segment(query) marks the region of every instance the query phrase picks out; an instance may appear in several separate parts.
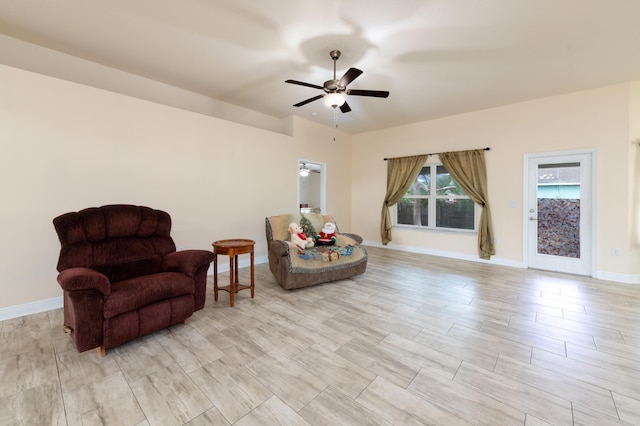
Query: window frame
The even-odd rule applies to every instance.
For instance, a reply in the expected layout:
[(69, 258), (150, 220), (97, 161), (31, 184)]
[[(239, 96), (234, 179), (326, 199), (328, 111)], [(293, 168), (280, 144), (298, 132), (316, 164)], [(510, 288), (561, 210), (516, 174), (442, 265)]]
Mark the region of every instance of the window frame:
[[(426, 162), (422, 168), (429, 167), (430, 185), (428, 195), (408, 195), (408, 191), (395, 205), (393, 211), (393, 222), (394, 226), (408, 229), (432, 231), (445, 232), (468, 233), (470, 234), (477, 233), (479, 217), (477, 204), (467, 195), (438, 195), (436, 187), (437, 183), (438, 167), (443, 167), (449, 173), (442, 163), (438, 162)], [(471, 229), (437, 226), (437, 199), (457, 199), (470, 200), (473, 204), (473, 228)], [(428, 200), (428, 225), (418, 225), (398, 223), (398, 208), (403, 199), (424, 199)], [(464, 192), (464, 190), (456, 183), (457, 187)]]

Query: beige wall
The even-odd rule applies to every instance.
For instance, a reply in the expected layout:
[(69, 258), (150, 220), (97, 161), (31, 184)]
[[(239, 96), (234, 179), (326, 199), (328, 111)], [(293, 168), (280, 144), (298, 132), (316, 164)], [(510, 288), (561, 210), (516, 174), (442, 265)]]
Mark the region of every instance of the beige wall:
[[(297, 117), (288, 120), (292, 137), (0, 65), (0, 222), (3, 228), (0, 255), (1, 288), (0, 309), (60, 297), (55, 268), (59, 246), (51, 221), (64, 212), (111, 203), (132, 203), (152, 206), (170, 212), (174, 222), (173, 235), (179, 247), (209, 249), (212, 240), (240, 236), (257, 240), (257, 258), (266, 256), (263, 217), (296, 210), (298, 158), (327, 163), (327, 212), (335, 216), (343, 230), (356, 232), (372, 243), (379, 242), (379, 216), (386, 183), (386, 164), (382, 158), (490, 146), (487, 158), (494, 224), (498, 240), (496, 260), (508, 264), (522, 264), (522, 174), (524, 154), (565, 149), (596, 149), (598, 164), (598, 270), (623, 277), (640, 275), (639, 233), (640, 203), (638, 148), (629, 139), (640, 137), (640, 85), (635, 82), (351, 136)], [(395, 246), (414, 247), (475, 257), (475, 235), (393, 230)], [(620, 257), (611, 257), (611, 247), (621, 248)]]
[(293, 137), (219, 119), (0, 65), (0, 195), (3, 207), (0, 211), (3, 238), (0, 247), (0, 272), (2, 276), (0, 308), (59, 297), (62, 293), (56, 282), (56, 266), (59, 244), (51, 222), (54, 217), (65, 212), (112, 203), (128, 203), (146, 205), (168, 211), (173, 217), (173, 234), (177, 247), (210, 249), (212, 240), (235, 237), (256, 239), (256, 256), (266, 256), (264, 216), (296, 211), (298, 158), (307, 158), (327, 163), (327, 210), (348, 229), (351, 216), (350, 201), (350, 136), (339, 133), (340, 142), (333, 142), (334, 130), (297, 118), (292, 120)]
[[(637, 84), (624, 84), (537, 100), (353, 136), (353, 231), (361, 233), (368, 242), (380, 243), (380, 215), (386, 184), (386, 164), (382, 158), (426, 153), (491, 147), (486, 156), (491, 205), (495, 234), (497, 240), (495, 261), (506, 264), (523, 265), (523, 163), (526, 154), (567, 150), (595, 150), (597, 159), (597, 269), (602, 275), (638, 278), (640, 260), (637, 245), (630, 242), (631, 225), (638, 220), (632, 217), (632, 176), (637, 174), (637, 165), (628, 160), (630, 152), (637, 151), (630, 142), (630, 99), (640, 100)], [(453, 253), (461, 257), (476, 256), (476, 235), (446, 232), (418, 231), (394, 228), (392, 246), (417, 249), (427, 252)], [(611, 256), (612, 247), (620, 248), (620, 256)], [(636, 121), (635, 133), (640, 130)]]
[(112, 68), (51, 49), (0, 34), (0, 63), (22, 69), (115, 92), (190, 111), (212, 116), (226, 120), (280, 133), (286, 132), (286, 122), (277, 118), (231, 104), (154, 80)]
[(631, 183), (629, 189), (629, 197), (631, 201), (629, 214), (630, 222), (630, 245), (632, 249), (637, 255), (635, 259), (631, 257), (630, 261), (635, 263), (635, 267), (640, 269), (640, 82), (633, 82), (631, 85), (630, 108), (629, 116), (630, 128), (630, 140), (628, 160), (629, 162), (629, 180)]

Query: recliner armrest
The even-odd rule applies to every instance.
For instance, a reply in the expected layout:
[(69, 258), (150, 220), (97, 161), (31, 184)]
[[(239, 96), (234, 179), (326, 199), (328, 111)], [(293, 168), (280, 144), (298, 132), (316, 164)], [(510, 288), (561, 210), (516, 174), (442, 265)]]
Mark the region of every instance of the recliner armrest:
[(111, 292), (111, 285), (109, 279), (103, 274), (90, 268), (82, 267), (75, 267), (66, 269), (59, 273), (57, 280), (62, 288), (67, 291), (94, 289), (105, 295), (109, 295)]
[(183, 250), (185, 251), (172, 252), (164, 256), (162, 266), (164, 271), (176, 272), (180, 272), (192, 277), (193, 277), (197, 270), (203, 266), (210, 264), (213, 260), (213, 252), (205, 250)]
[(363, 239), (360, 235), (349, 233), (340, 233), (340, 235), (343, 235), (348, 237), (352, 239), (358, 243), (359, 244), (361, 244), (363, 240)]
[(280, 240), (273, 240), (270, 245), (270, 250), (275, 254), (279, 256), (288, 256), (289, 254), (289, 249), (290, 247), (288, 242)]

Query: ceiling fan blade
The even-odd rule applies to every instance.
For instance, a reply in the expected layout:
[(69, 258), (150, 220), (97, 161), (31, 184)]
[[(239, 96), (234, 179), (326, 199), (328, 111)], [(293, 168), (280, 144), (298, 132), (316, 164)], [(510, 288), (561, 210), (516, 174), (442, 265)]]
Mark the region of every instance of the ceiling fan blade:
[(368, 90), (359, 90), (353, 89), (355, 90), (347, 90), (346, 92), (348, 95), (363, 96), (386, 98), (390, 95), (388, 91)]
[(317, 96), (310, 98), (293, 105), (295, 107), (299, 107), (307, 104), (316, 100), (320, 99), (324, 97), (324, 95), (317, 95)]
[(345, 87), (363, 73), (364, 72), (356, 68), (350, 68), (342, 77), (339, 82), (339, 86)]
[(293, 80), (290, 79), (285, 81), (285, 83), (287, 83), (299, 85), (314, 88), (322, 90), (324, 88), (321, 86), (309, 83)]
[(344, 103), (344, 104), (339, 107), (342, 113), (347, 113), (351, 111), (351, 109), (347, 102)]

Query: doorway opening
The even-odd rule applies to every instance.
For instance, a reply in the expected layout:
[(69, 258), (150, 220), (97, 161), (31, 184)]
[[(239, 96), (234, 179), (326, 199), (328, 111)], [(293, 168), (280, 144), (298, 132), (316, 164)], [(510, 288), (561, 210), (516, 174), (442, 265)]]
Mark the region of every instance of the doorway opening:
[(301, 213), (324, 213), (326, 210), (326, 164), (311, 160), (298, 160), (298, 208)]

